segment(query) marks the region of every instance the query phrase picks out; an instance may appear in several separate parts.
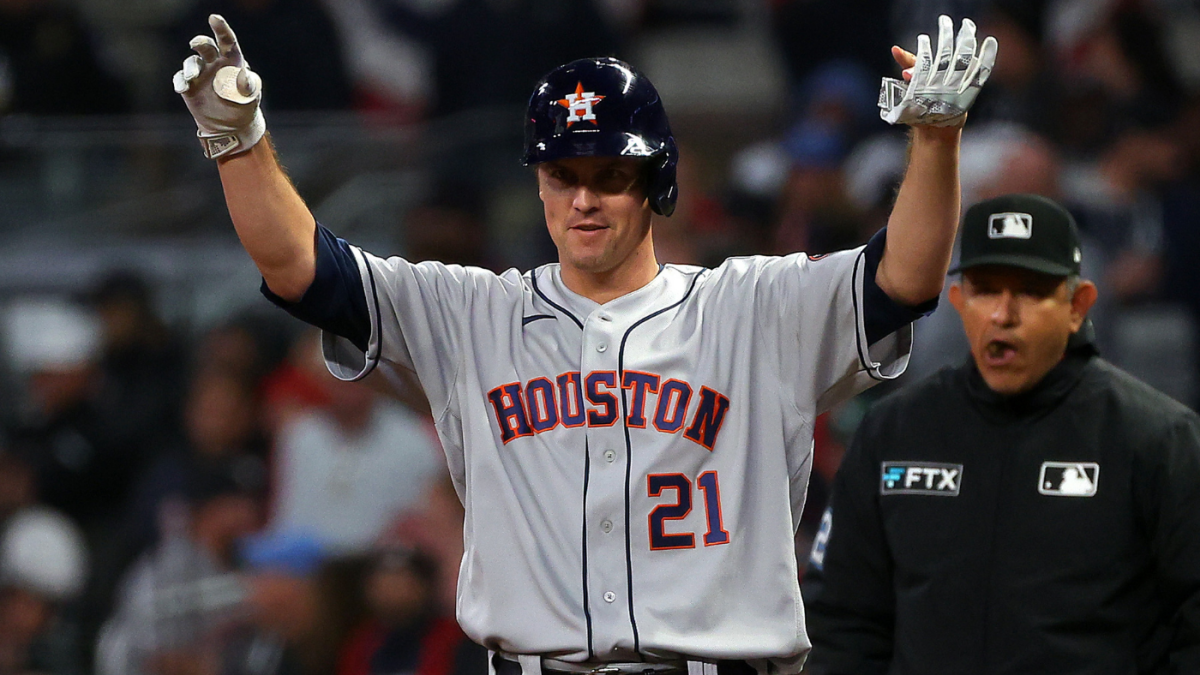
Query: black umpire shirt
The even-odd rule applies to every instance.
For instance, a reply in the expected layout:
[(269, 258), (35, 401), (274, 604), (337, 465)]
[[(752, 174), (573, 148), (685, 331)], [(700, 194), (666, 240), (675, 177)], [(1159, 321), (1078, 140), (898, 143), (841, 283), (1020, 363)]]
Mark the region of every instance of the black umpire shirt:
[(1098, 357), (1088, 339), (1075, 336), (1064, 359), (1032, 391), (1007, 399), (989, 390), (972, 361), (959, 368), (943, 370), (880, 401), (867, 415), (842, 463), (803, 584), (813, 674), (1069, 674), (1200, 673), (1200, 417)]

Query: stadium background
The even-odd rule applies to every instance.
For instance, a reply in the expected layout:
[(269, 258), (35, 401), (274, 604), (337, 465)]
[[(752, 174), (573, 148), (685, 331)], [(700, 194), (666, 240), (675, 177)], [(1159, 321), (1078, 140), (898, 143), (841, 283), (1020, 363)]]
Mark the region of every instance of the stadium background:
[[(682, 150), (679, 209), (654, 227), (661, 261), (713, 265), (732, 254), (832, 251), (862, 243), (884, 223), (904, 163), (905, 135), (879, 121), (874, 105), (880, 76), (895, 75), (887, 49), (934, 30), (938, 13), (972, 17), (1001, 43), (997, 68), (970, 116), (961, 157), (965, 203), (1009, 192), (1037, 192), (1070, 206), (1086, 238), (1085, 273), (1101, 287), (1095, 321), (1103, 354), (1193, 407), (1198, 403), (1196, 338), (1200, 277), (1200, 8), (1188, 0), (0, 0), (0, 518), (0, 673), (479, 673), (483, 661), (452, 624), (454, 570), (461, 551), (460, 515), (419, 397), (407, 381), (338, 385), (322, 374), (312, 334), (260, 298), (257, 275), (230, 226), (215, 169), (200, 155), (192, 122), (169, 82), (210, 11), (228, 18), (265, 85), (264, 110), (283, 163), (320, 220), (340, 235), (378, 253), (521, 270), (554, 259), (530, 171), (519, 167), (523, 102), (540, 74), (572, 58), (611, 53), (646, 71), (662, 94)], [(821, 419), (809, 512), (796, 545), (803, 557), (843, 445), (879, 388)], [(918, 326), (914, 364), (895, 387), (966, 357), (953, 312), (945, 306)]]

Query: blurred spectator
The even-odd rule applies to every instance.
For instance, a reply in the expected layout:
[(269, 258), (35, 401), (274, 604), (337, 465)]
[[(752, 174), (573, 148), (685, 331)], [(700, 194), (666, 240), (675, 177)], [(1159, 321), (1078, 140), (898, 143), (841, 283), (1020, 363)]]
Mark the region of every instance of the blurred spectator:
[(444, 472), (431, 480), (426, 487), (423, 498), (415, 508), (403, 514), (385, 536), (384, 540), (397, 542), (420, 551), (431, 559), (436, 567), (437, 592), (435, 596), (438, 614), (450, 616), (455, 612), (458, 575), (464, 552), (464, 543), (461, 534), (464, 516), (464, 510), (457, 489), (448, 473)]
[[(1178, 74), (1167, 56), (1160, 17), (1150, 2), (1117, 2), (1113, 0), (1058, 0), (1049, 6), (1046, 18), (1049, 42), (1054, 46), (1064, 81), (1081, 88), (1097, 87), (1102, 94), (1102, 102), (1112, 104), (1115, 126), (1108, 131), (1118, 131), (1129, 126), (1159, 126), (1170, 120), (1180, 102), (1182, 91)], [(1062, 131), (1070, 133), (1070, 126), (1064, 125)]]
[(385, 547), (375, 553), (365, 584), (365, 597), (371, 617), (354, 631), (340, 655), (337, 675), (392, 675), (398, 673), (411, 673), (415, 675), (485, 675), (488, 670), (486, 649), (468, 640), (452, 616), (439, 613), (436, 599), (437, 569), (434, 561), (416, 550), (394, 545)]
[(354, 84), (353, 98), (357, 109), (396, 122), (414, 121), (424, 116), (432, 96), (433, 64), (429, 52), (410, 35), (393, 29), (383, 19), (379, 4), (370, 0), (322, 0), (323, 5), (335, 23), (346, 50), (345, 56)]
[(1166, 183), (1181, 177), (1183, 165), (1180, 149), (1168, 130), (1156, 131), (1135, 129), (1124, 132), (1113, 140), (1096, 161), (1075, 163), (1068, 166), (1063, 179), (1064, 198), (1077, 217), (1082, 233), (1099, 243), (1108, 266), (1103, 277), (1097, 281), (1119, 304), (1155, 295), (1160, 287), (1163, 234), (1161, 190)]
[(466, 181), (443, 178), (437, 181), (428, 199), (405, 214), (406, 258), (415, 261), (436, 260), (451, 264), (492, 268), (498, 263), (489, 259), (488, 235), (484, 218), (485, 204), (479, 186)]
[(895, 130), (889, 130), (869, 137), (858, 143), (847, 157), (844, 165), (846, 193), (856, 210), (863, 214), (866, 230), (873, 232), (886, 225), (902, 178), (907, 167), (907, 142), (903, 133), (899, 133)]
[(970, 114), (972, 127), (982, 122), (999, 121), (1014, 123), (1044, 135), (1054, 131), (1060, 114), (1062, 85), (1058, 78), (1050, 50), (1044, 49), (1042, 42), (1043, 31), (1041, 13), (1030, 10), (1030, 2), (1011, 1), (995, 3), (981, 19), (978, 34), (994, 36), (1003, 47), (1005, 56), (997, 61), (996, 66)]
[(344, 553), (368, 550), (396, 515), (416, 502), (425, 483), (438, 470), (442, 460), (424, 420), (416, 414), (384, 399), (363, 383), (341, 382), (330, 377), (323, 380), (329, 399), (328, 407), (303, 412), (281, 429), (274, 451), (275, 499), (270, 526), (272, 532), (305, 531), (331, 550)]
[[(327, 110), (349, 109), (351, 105), (351, 85), (344, 63), (343, 46), (331, 20), (319, 0), (200, 0), (194, 9), (175, 29), (173, 44), (186, 45), (195, 34), (210, 35), (207, 17), (214, 13), (222, 15), (235, 29), (242, 44), (253, 45), (250, 55), (251, 67), (264, 79), (263, 100), (266, 111)], [(182, 53), (177, 60), (182, 61), (187, 55)]]
[(535, 82), (552, 69), (575, 59), (606, 55), (618, 55), (619, 40), (606, 14), (597, 7), (595, 0), (508, 0), (502, 3), (491, 0), (447, 0), (439, 2), (409, 0), (386, 4), (387, 18), (394, 29), (413, 37), (425, 45), (434, 62), (434, 114), (443, 115), (484, 107), (524, 105)]
[(765, 246), (773, 253), (785, 254), (801, 251), (817, 254), (859, 245), (873, 233), (856, 203), (849, 198), (844, 168), (851, 146), (878, 122), (875, 112), (875, 80), (861, 65), (841, 57), (812, 68), (795, 96), (800, 112), (782, 138), (752, 146), (733, 158), (733, 212), (771, 220)]
[(713, 197), (706, 185), (697, 156), (683, 145), (677, 167), (677, 181), (679, 188), (679, 196), (674, 213), (668, 218), (654, 217), (653, 234), (656, 258), (662, 263), (714, 266), (730, 255), (746, 252), (741, 238), (750, 238), (753, 234), (735, 232), (721, 202)]
[(143, 557), (122, 582), (114, 613), (104, 627), (97, 645), (96, 670), (103, 675), (139, 675), (170, 670), (169, 663), (186, 658), (200, 665), (219, 662), (225, 641), (243, 615), (246, 590), (232, 572), (236, 558), (236, 543), (260, 527), (262, 511), (259, 496), (242, 488), (230, 475), (191, 475), (185, 493), (165, 501), (159, 511), (162, 533), (157, 548)]
[(870, 235), (861, 216), (847, 197), (842, 163), (848, 154), (845, 138), (840, 130), (825, 120), (803, 120), (790, 131), (782, 144), (792, 163), (781, 197), (779, 220), (775, 229), (772, 248), (774, 253), (781, 254), (803, 251), (812, 254), (826, 253), (862, 244)]
[[(1200, 95), (1195, 95), (1174, 125), (1170, 135), (1181, 152), (1185, 169), (1182, 177), (1168, 186), (1163, 193), (1162, 209), (1164, 242), (1162, 260), (1164, 268), (1162, 282), (1163, 299), (1178, 303), (1190, 313), (1193, 325), (1200, 326), (1200, 267), (1195, 263), (1200, 257), (1200, 184)], [(1200, 400), (1187, 401), (1194, 409), (1200, 406)], [(1188, 346), (1194, 353), (1196, 344)], [(1200, 372), (1194, 380), (1200, 382)]]
[(190, 528), (185, 515), (173, 529), (179, 534), (166, 536), (157, 554), (146, 560), (126, 585), (126, 602), (107, 628), (99, 647), (99, 675), (325, 675), (334, 672), (338, 650), (351, 630), (364, 616), (361, 590), (363, 564), (353, 560), (331, 560), (317, 541), (295, 533), (244, 537), (237, 549), (242, 571), (228, 574), (229, 543), (246, 532), (254, 511), (235, 494), (209, 494), (194, 512)]
[(21, 113), (47, 115), (67, 115), (126, 112), (129, 107), (124, 85), (111, 75), (99, 59), (85, 24), (70, 6), (56, 0), (0, 0), (0, 113)]
[(12, 451), (27, 461), (34, 471), (37, 493), (41, 501), (64, 512), (84, 528), (90, 540), (102, 538), (123, 507), (141, 460), (136, 448), (116, 444), (113, 439), (112, 423), (96, 400), (97, 385), (96, 372), (101, 344), (101, 330), (96, 318), (81, 307), (59, 300), (47, 298), (22, 300), (9, 308), (6, 318), (8, 352), (25, 385), (27, 407), (12, 434)]
[[(358, 559), (330, 559), (326, 549), (317, 541), (299, 533), (276, 533), (250, 539), (243, 548), (243, 558), (248, 567), (245, 576), (251, 630), (240, 633), (226, 647), (223, 673), (253, 673), (257, 675), (324, 675), (335, 672), (339, 653), (354, 627), (361, 623), (365, 615), (362, 590), (364, 566)], [(231, 669), (229, 664), (244, 664)]]
[(262, 419), (264, 429), (272, 439), (296, 417), (313, 408), (323, 407), (329, 404), (329, 396), (323, 382), (327, 378), (332, 377), (325, 368), (320, 345), (321, 335), (319, 330), (311, 329), (300, 334), (290, 348), (287, 356), (262, 382)]
[(7, 451), (0, 444), (0, 528), (14, 514), (20, 510), (35, 503), (35, 495), (34, 476), (31, 468), (27, 462)]
[(773, 25), (776, 41), (782, 50), (790, 79), (794, 83), (803, 82), (817, 66), (826, 61), (841, 59), (854, 63), (875, 76), (895, 76), (896, 67), (890, 56), (890, 46), (896, 42), (890, 33), (888, 20), (893, 2), (889, 0), (778, 0), (773, 3)]
[(80, 592), (87, 574), (87, 550), (80, 532), (66, 517), (50, 509), (32, 506), (11, 517), (0, 534), (0, 673), (11, 675), (38, 673), (46, 675), (77, 675), (81, 666), (71, 658), (77, 653), (76, 637), (69, 622), (63, 618), (63, 606)]
[(148, 458), (160, 448), (177, 441), (180, 433), (180, 407), (185, 377), (186, 358), (182, 346), (165, 325), (155, 309), (153, 293), (146, 280), (133, 271), (117, 270), (104, 276), (89, 294), (89, 303), (101, 323), (101, 352), (97, 400), (110, 422), (115, 442), (137, 448)]
[(193, 352), (195, 370), (211, 369), (232, 374), (258, 386), (265, 377), (274, 370), (286, 356), (290, 345), (289, 333), (293, 326), (288, 319), (283, 319), (276, 313), (250, 310), (241, 312), (211, 328), (203, 334)]
[(138, 552), (153, 540), (159, 524), (161, 508), (168, 499), (184, 495), (191, 485), (213, 480), (227, 480), (248, 494), (265, 495), (267, 474), (263, 458), (265, 454), (258, 433), (258, 399), (250, 384), (235, 374), (214, 370), (203, 370), (195, 375), (189, 389), (185, 412), (186, 444), (167, 449), (140, 479), (133, 497), (126, 531), (133, 551)]

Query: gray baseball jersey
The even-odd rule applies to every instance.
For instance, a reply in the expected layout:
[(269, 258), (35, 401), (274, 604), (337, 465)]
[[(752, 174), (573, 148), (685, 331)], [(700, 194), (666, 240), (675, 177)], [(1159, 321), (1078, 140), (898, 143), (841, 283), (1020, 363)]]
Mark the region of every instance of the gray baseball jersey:
[(814, 418), (821, 410), (905, 369), (911, 340), (911, 325), (868, 347), (863, 326), (863, 248), (811, 259), (804, 255), (734, 258), (714, 270), (666, 264), (651, 284), (601, 306), (568, 290), (555, 263), (523, 274), (375, 257), (353, 247), (373, 324), (366, 353), (326, 332), (324, 352), (331, 371), (342, 380), (362, 377), (378, 364), (414, 369), (429, 399), (456, 488), (465, 507), (465, 550), (458, 581), (458, 619), (468, 636), (498, 652), (551, 656), (565, 660), (633, 661), (666, 658), (774, 660), (782, 672), (796, 672), (808, 648), (793, 543), (809, 479)]

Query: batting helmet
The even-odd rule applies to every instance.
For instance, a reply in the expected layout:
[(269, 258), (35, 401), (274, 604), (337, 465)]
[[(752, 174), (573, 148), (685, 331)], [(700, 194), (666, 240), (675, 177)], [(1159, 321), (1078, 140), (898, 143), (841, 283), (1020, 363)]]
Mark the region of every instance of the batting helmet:
[(526, 166), (569, 157), (608, 156), (647, 158), (646, 190), (651, 209), (667, 217), (674, 211), (677, 194), (676, 171), (678, 152), (666, 114), (657, 91), (648, 79), (629, 65), (614, 58), (588, 58), (574, 61), (553, 70), (540, 81), (530, 99), (525, 124), (525, 151), (521, 162)]

